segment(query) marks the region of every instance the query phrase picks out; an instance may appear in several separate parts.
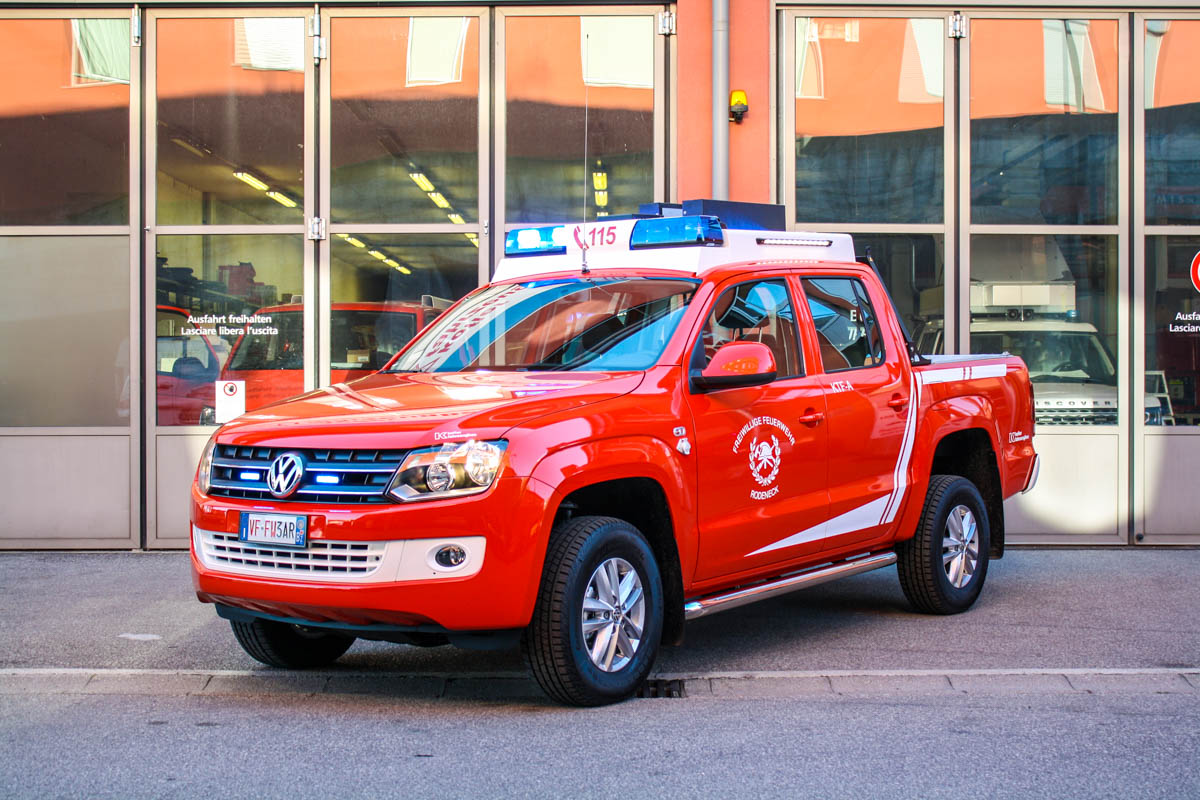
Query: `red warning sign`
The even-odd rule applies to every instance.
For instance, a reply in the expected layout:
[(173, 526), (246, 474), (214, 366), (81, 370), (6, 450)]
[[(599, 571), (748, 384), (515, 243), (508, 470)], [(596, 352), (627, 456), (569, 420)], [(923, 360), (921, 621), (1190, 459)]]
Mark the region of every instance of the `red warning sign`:
[(1191, 281), (1197, 292), (1200, 292), (1200, 252), (1197, 252), (1191, 263), (1190, 272)]

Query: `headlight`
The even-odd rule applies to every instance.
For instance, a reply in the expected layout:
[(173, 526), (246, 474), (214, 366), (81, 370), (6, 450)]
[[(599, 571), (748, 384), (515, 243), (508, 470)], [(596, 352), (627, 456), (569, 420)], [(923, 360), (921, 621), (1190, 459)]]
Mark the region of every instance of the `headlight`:
[(1159, 404), (1145, 409), (1144, 424), (1149, 425), (1162, 425), (1164, 420), (1163, 406)]
[(209, 440), (201, 457), (197, 474), (197, 481), (198, 487), (202, 493), (207, 495), (211, 488), (211, 475), (214, 456), (216, 445), (216, 435), (214, 434)]
[(502, 440), (490, 441), (473, 440), (457, 444), (448, 444), (411, 451), (396, 471), (386, 493), (397, 501), (404, 502), (450, 498), (483, 492), (490, 486), (499, 471), (507, 442)]

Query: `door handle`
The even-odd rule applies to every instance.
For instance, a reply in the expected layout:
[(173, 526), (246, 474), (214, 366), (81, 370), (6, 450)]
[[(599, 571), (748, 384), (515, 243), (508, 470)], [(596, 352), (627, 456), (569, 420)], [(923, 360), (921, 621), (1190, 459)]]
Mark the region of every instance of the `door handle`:
[(810, 410), (799, 418), (799, 422), (804, 425), (812, 427), (824, 420), (825, 416), (824, 412), (814, 410)]
[(895, 394), (887, 403), (888, 406), (896, 411), (900, 411), (907, 407), (909, 403), (909, 398), (898, 394)]

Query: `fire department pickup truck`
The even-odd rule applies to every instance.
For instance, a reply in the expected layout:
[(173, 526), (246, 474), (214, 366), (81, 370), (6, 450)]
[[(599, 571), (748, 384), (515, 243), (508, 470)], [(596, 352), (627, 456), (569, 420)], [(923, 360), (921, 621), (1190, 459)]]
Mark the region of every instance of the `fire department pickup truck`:
[(856, 261), (850, 236), (726, 228), (716, 216), (678, 215), (512, 230), (493, 281), (455, 304), (378, 373), (255, 410), (216, 430), (203, 454), (191, 496), (192, 560), (197, 597), (216, 606), (247, 653), (270, 666), (293, 668), (328, 666), (358, 638), (429, 646), (522, 647), (534, 676), (551, 698), (590, 706), (628, 698), (648, 676), (661, 643), (680, 643), (686, 621), (825, 581), (896, 564), (903, 591), (916, 609), (940, 615), (965, 611), (981, 593), (990, 559), (1004, 554), (1003, 501), (1036, 481), (1031, 385), (1023, 361), (1010, 355), (916, 356), (874, 270)]

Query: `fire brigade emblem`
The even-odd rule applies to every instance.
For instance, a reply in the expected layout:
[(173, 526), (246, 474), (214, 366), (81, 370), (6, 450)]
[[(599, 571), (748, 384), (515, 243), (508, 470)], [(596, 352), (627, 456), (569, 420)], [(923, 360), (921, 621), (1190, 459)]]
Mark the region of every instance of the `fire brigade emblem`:
[(749, 449), (749, 460), (752, 477), (760, 486), (768, 486), (773, 483), (779, 472), (781, 461), (781, 451), (777, 436), (770, 435), (770, 442), (756, 438), (752, 440)]
[(756, 500), (767, 500), (777, 495), (781, 489), (776, 482), (781, 470), (783, 445), (780, 439), (785, 439), (790, 446), (796, 444), (793, 435), (784, 423), (774, 417), (760, 416), (752, 419), (742, 427), (734, 441), (733, 454), (740, 454), (744, 444), (750, 476), (757, 487), (750, 490), (750, 498)]

